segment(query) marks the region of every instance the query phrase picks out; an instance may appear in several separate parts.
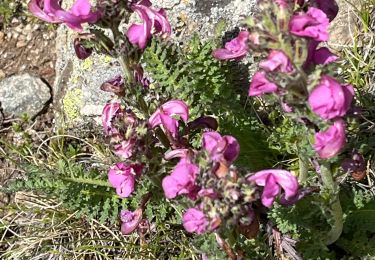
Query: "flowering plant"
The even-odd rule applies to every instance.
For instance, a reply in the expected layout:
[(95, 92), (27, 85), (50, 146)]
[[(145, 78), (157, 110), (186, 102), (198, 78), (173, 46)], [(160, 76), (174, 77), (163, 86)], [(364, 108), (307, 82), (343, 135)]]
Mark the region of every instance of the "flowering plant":
[[(353, 86), (338, 79), (331, 65), (340, 58), (325, 47), (318, 47), (329, 39), (328, 25), (338, 12), (335, 1), (279, 1), (265, 0), (259, 1), (259, 15), (243, 19), (242, 28), (236, 37), (226, 43), (224, 47), (210, 48), (210, 62), (214, 63), (216, 58), (225, 64), (238, 62), (255, 52), (265, 58), (259, 62), (259, 70), (255, 72), (245, 88), (237, 104), (223, 105), (224, 109), (242, 106), (247, 97), (259, 111), (258, 131), (277, 125), (281, 128), (288, 124), (292, 148), (276, 150), (275, 159), (286, 158), (299, 164), (288, 164), (283, 162), (265, 163), (268, 167), (255, 167), (246, 162), (244, 155), (251, 152), (263, 154), (258, 150), (252, 151), (242, 135), (251, 135), (251, 132), (237, 134), (228, 130), (229, 115), (236, 115), (233, 111), (220, 110), (219, 105), (201, 109), (193, 96), (183, 99), (176, 92), (164, 90), (157, 74), (149, 73), (153, 69), (147, 67), (147, 55), (156, 43), (151, 40), (167, 41), (172, 32), (166, 10), (154, 8), (149, 0), (118, 1), (100, 0), (94, 8), (85, 0), (79, 0), (66, 12), (60, 5), (60, 1), (32, 0), (29, 5), (30, 11), (39, 18), (51, 23), (65, 23), (68, 27), (81, 33), (73, 43), (79, 59), (87, 59), (94, 50), (119, 59), (123, 73), (101, 84), (101, 90), (113, 93), (113, 100), (104, 106), (102, 114), (103, 133), (116, 159), (108, 170), (108, 182), (121, 200), (139, 196), (141, 201), (137, 206), (122, 208), (119, 217), (122, 234), (128, 235), (136, 231), (141, 232), (140, 223), (145, 222), (144, 213), (154, 199), (181, 209), (181, 222), (186, 232), (204, 236), (214, 232), (218, 244), (231, 259), (242, 259), (246, 255), (238, 244), (244, 239), (248, 240), (261, 236), (262, 232), (280, 240), (282, 226), (277, 214), (289, 208), (297, 209), (314, 199), (324, 205), (324, 221), (329, 222), (330, 229), (324, 231), (323, 245), (327, 246), (336, 242), (342, 234), (344, 219), (335, 175), (344, 172), (337, 165), (348, 153), (346, 148), (348, 128), (355, 94)], [(343, 161), (343, 170), (363, 169), (364, 158), (358, 153)], [(281, 147), (286, 138), (279, 138), (276, 131), (268, 134), (268, 141)], [(123, 22), (128, 22), (131, 15), (136, 15), (142, 22), (129, 25), (124, 32), (121, 26)], [(136, 190), (146, 182), (152, 183), (148, 191), (139, 195)], [(252, 124), (243, 110), (240, 127)], [(263, 114), (269, 114), (270, 123), (260, 127)], [(91, 24), (109, 30), (110, 34), (92, 28)], [(90, 32), (82, 33), (84, 23), (89, 23)], [(178, 74), (172, 74), (173, 79), (165, 82), (177, 82)], [(289, 238), (293, 243), (300, 242), (302, 238)], [(290, 250), (279, 246), (276, 251)]]

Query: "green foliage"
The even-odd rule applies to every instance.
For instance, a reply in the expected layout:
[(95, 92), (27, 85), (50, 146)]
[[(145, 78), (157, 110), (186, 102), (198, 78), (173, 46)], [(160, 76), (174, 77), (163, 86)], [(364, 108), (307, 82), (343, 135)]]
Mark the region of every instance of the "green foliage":
[[(237, 163), (253, 170), (269, 167), (272, 163), (273, 153), (265, 142), (263, 130), (258, 126), (256, 116), (246, 105), (247, 100), (240, 97), (246, 97), (249, 81), (247, 68), (236, 62), (220, 62), (212, 57), (212, 52), (217, 46), (216, 40), (209, 40), (202, 43), (196, 34), (183, 48), (173, 43), (165, 43), (154, 39), (150, 47), (146, 49), (143, 58), (146, 70), (154, 81), (156, 86), (153, 90), (156, 96), (163, 96), (166, 100), (173, 99), (181, 99), (188, 103), (192, 120), (203, 115), (215, 115), (219, 122), (220, 131), (224, 134), (229, 134), (235, 136), (242, 146), (240, 157)], [(193, 142), (199, 144), (198, 139)]]
[(19, 0), (2, 0), (0, 3), (0, 28), (4, 26), (5, 27), (10, 23), (13, 17), (21, 18), (25, 18), (25, 16), (27, 12), (27, 1)]
[(17, 179), (7, 185), (6, 192), (27, 191), (32, 191), (45, 194), (57, 198), (64, 203), (66, 207), (73, 211), (77, 211), (77, 216), (86, 216), (90, 218), (94, 218), (99, 220), (103, 223), (108, 220), (113, 223), (117, 222), (119, 211), (126, 204), (126, 200), (122, 200), (115, 194), (114, 189), (108, 186), (106, 179), (106, 175), (95, 169), (85, 170), (84, 165), (76, 163), (68, 162), (63, 160), (59, 160), (54, 169), (50, 169), (29, 165), (25, 166), (25, 171), (28, 173), (26, 178)]

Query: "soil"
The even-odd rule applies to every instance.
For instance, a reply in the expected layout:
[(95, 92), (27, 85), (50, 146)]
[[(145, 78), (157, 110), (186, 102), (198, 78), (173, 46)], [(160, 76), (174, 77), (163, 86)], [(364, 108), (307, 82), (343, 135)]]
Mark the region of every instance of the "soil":
[[(56, 54), (55, 50), (56, 32), (52, 27), (44, 24), (32, 22), (26, 23), (14, 18), (9, 25), (8, 23), (6, 27), (0, 25), (0, 80), (16, 74), (28, 73), (41, 78), (46, 83), (51, 87), (55, 79), (55, 68)], [(26, 142), (30, 143), (34, 146), (38, 146), (48, 135), (52, 133), (53, 125), (53, 111), (51, 106), (47, 106), (41, 115), (36, 118), (32, 121), (24, 121), (18, 118), (4, 118), (0, 112), (0, 139), (11, 145), (21, 146)], [(15, 178), (21, 172), (17, 168), (17, 162), (13, 162), (1, 156), (7, 149), (5, 144), (0, 142), (0, 187), (11, 178)], [(11, 197), (4, 193), (0, 193), (0, 206), (9, 203)], [(14, 131), (17, 124), (18, 131)]]

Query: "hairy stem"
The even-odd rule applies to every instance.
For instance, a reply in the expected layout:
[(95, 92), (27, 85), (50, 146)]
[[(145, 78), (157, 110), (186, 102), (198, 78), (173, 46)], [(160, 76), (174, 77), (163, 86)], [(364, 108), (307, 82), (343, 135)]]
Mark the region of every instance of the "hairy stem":
[(340, 236), (342, 232), (343, 228), (343, 214), (337, 190), (337, 186), (333, 179), (330, 164), (328, 163), (323, 163), (321, 166), (321, 176), (324, 187), (330, 192), (331, 196), (335, 196), (334, 201), (331, 205), (331, 209), (330, 209), (332, 216), (333, 220), (333, 224), (331, 229), (327, 236), (326, 244), (329, 245), (335, 242)]
[(305, 156), (301, 155), (299, 158), (299, 174), (298, 179), (299, 183), (303, 183), (307, 181), (306, 180), (308, 175), (308, 160)]

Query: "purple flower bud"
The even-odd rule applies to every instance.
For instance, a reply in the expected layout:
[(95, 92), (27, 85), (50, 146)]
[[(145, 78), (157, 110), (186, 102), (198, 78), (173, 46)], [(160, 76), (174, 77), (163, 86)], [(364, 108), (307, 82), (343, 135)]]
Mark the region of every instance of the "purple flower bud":
[(188, 107), (183, 101), (177, 100), (171, 100), (162, 105), (157, 111), (152, 114), (148, 121), (151, 128), (154, 128), (159, 125), (163, 125), (165, 129), (171, 133), (173, 137), (176, 137), (178, 133), (178, 121), (172, 116), (177, 115), (184, 121), (187, 122), (189, 116)]
[(308, 101), (311, 108), (314, 112), (324, 119), (331, 119), (344, 116), (350, 107), (354, 94), (354, 88), (350, 85), (342, 85), (333, 78), (327, 75), (321, 77), (320, 83), (313, 90), (310, 94)]
[(330, 21), (332, 21), (336, 16), (338, 14), (339, 8), (335, 0), (313, 0), (312, 3), (315, 6), (321, 10), (326, 14)]
[(337, 155), (341, 151), (344, 146), (346, 142), (345, 131), (345, 125), (343, 120), (339, 119), (334, 122), (335, 123), (326, 130), (326, 131), (315, 133), (315, 142), (313, 146), (316, 152), (319, 154), (320, 158), (325, 159), (333, 157)]
[(254, 75), (250, 84), (250, 86), (248, 95), (251, 96), (257, 96), (262, 95), (268, 93), (273, 93), (277, 92), (278, 88), (278, 86), (272, 82), (267, 79), (264, 71), (259, 71), (254, 74)]
[(76, 54), (79, 59), (83, 60), (87, 58), (92, 54), (93, 50), (92, 48), (86, 48), (81, 42), (79, 38), (75, 38), (74, 41), (74, 49)]
[(220, 60), (235, 59), (241, 59), (246, 56), (247, 52), (248, 54), (248, 49), (247, 42), (249, 39), (249, 32), (245, 31), (241, 31), (238, 36), (225, 44), (225, 48), (218, 49), (214, 50), (212, 54), (215, 58)]
[(328, 28), (329, 24), (329, 20), (324, 12), (314, 7), (310, 7), (307, 12), (308, 13), (295, 15), (290, 19), (289, 26), (289, 31), (293, 34), (299, 36), (311, 38), (317, 41), (327, 41), (329, 38)]
[(135, 181), (136, 177), (142, 172), (143, 166), (139, 164), (134, 164), (128, 165), (124, 163), (118, 163), (111, 167), (108, 173), (108, 180), (112, 186), (116, 189), (116, 192), (120, 197), (125, 198), (129, 196), (134, 191)]
[(71, 8), (67, 11), (63, 10), (61, 6), (60, 0), (31, 0), (28, 5), (28, 7), (31, 13), (40, 19), (52, 23), (65, 23), (69, 27), (74, 30), (79, 32), (83, 30), (82, 25), (84, 23), (94, 23), (100, 18), (101, 14), (99, 11), (93, 12), (91, 10), (91, 5), (89, 0), (76, 0)]
[(317, 47), (319, 44), (319, 42), (312, 40), (309, 42), (308, 49), (308, 55), (305, 64), (304, 63), (304, 68), (308, 68), (311, 64), (320, 65), (326, 65), (335, 61), (339, 58), (331, 52), (328, 48), (324, 47), (317, 49)]
[(122, 234), (127, 235), (132, 233), (138, 226), (142, 219), (142, 213), (143, 213), (141, 209), (138, 209), (133, 212), (128, 210), (121, 210), (120, 214), (120, 218), (122, 223), (121, 226), (121, 230)]
[(124, 80), (121, 75), (117, 75), (116, 77), (105, 82), (101, 85), (100, 89), (107, 92), (111, 92), (116, 94), (117, 95), (123, 96), (125, 93), (124, 94), (124, 89), (125, 85), (124, 84)]
[(189, 123), (190, 130), (191, 129), (195, 129), (199, 128), (216, 130), (218, 127), (218, 123), (216, 119), (212, 117), (208, 116), (202, 116)]
[(247, 180), (251, 182), (255, 182), (259, 186), (263, 186), (264, 188), (261, 199), (263, 205), (269, 208), (271, 207), (275, 199), (279, 194), (282, 188), (284, 191), (284, 196), (285, 200), (291, 200), (297, 194), (298, 190), (298, 183), (297, 178), (288, 171), (282, 170), (275, 170), (269, 169), (271, 170), (262, 170), (247, 178)]
[(189, 208), (184, 214), (182, 220), (185, 230), (191, 233), (203, 234), (207, 231), (209, 223), (204, 213), (196, 208)]

